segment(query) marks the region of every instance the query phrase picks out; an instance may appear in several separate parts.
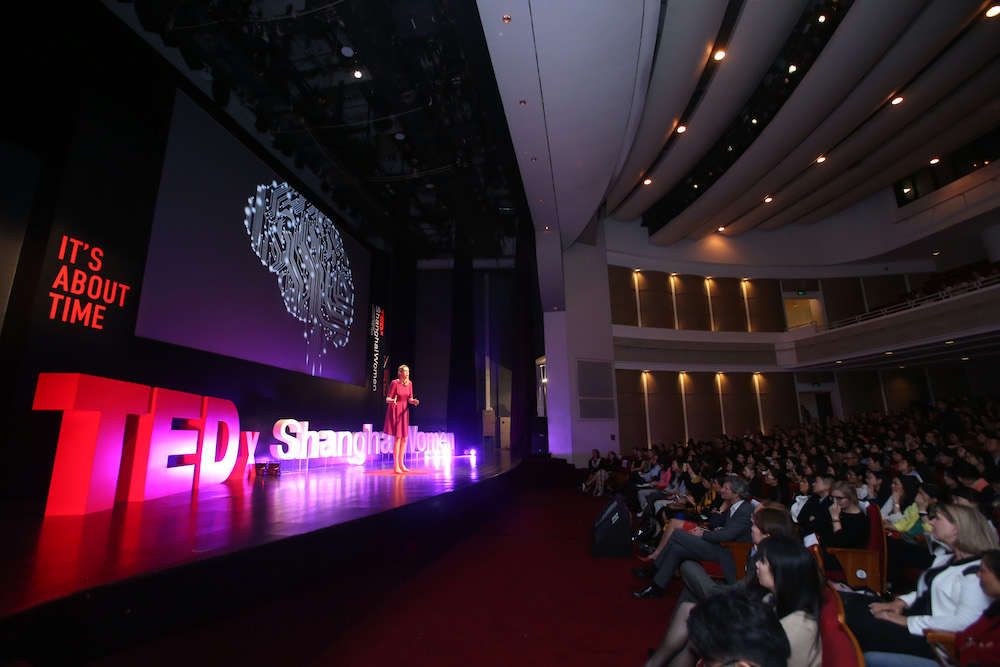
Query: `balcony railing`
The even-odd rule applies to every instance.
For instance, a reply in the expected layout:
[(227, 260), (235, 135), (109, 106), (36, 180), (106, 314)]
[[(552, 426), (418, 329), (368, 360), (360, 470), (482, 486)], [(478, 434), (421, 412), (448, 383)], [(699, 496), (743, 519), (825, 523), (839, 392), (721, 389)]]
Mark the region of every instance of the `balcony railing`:
[(871, 311), (854, 317), (846, 318), (824, 325), (813, 321), (787, 328), (788, 331), (796, 330), (812, 326), (816, 327), (817, 331), (827, 331), (847, 326), (924, 306), (928, 304), (944, 301), (965, 294), (977, 291), (1000, 284), (1000, 274), (971, 281), (947, 288), (936, 293)]

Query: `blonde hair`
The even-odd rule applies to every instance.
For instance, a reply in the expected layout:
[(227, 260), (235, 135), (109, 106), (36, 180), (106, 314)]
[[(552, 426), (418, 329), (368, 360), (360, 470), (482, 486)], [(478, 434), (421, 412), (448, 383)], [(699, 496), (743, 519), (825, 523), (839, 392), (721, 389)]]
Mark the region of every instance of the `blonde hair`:
[(409, 369), (408, 365), (404, 364), (402, 364), (398, 367), (397, 372), (397, 374), (400, 373), (405, 367), (408, 371)]
[(857, 495), (856, 489), (851, 485), (844, 481), (836, 481), (831, 486), (830, 491), (831, 495), (833, 491), (841, 491), (850, 502), (853, 505), (857, 505), (859, 502)]
[(955, 504), (946, 504), (937, 508), (937, 512), (957, 527), (957, 538), (953, 548), (979, 557), (983, 552), (998, 548), (998, 538), (997, 531), (977, 509)]

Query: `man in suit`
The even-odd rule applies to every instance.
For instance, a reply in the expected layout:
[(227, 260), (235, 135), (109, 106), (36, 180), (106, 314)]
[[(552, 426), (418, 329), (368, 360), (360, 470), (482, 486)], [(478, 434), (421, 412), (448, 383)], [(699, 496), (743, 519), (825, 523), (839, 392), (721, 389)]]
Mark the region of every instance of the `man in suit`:
[(721, 497), (730, 504), (723, 526), (711, 531), (696, 528), (694, 532), (675, 531), (654, 564), (642, 569), (633, 569), (634, 573), (642, 578), (653, 579), (652, 583), (645, 589), (634, 593), (634, 597), (662, 597), (664, 589), (682, 562), (689, 560), (701, 560), (719, 563), (727, 582), (731, 584), (737, 580), (736, 569), (730, 550), (722, 545), (723, 542), (751, 542), (751, 520), (753, 508), (748, 499), (750, 495), (746, 480), (737, 476), (730, 476), (722, 487)]
[(800, 527), (800, 531), (803, 536), (812, 533), (816, 534), (821, 544), (829, 542), (833, 532), (832, 520), (829, 510), (834, 501), (830, 497), (830, 489), (834, 481), (832, 477), (824, 475), (817, 475), (812, 484), (813, 494), (803, 507), (798, 516), (798, 523)]

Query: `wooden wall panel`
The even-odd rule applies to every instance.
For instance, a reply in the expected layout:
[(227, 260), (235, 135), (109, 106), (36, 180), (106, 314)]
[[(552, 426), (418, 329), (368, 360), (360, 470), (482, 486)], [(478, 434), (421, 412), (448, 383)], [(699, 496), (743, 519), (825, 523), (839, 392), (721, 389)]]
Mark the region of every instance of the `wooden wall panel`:
[(740, 437), (748, 432), (752, 433), (760, 430), (757, 401), (754, 389), (752, 373), (725, 373), (717, 376), (717, 383), (721, 389), (723, 412), (726, 435)]
[(746, 305), (744, 301), (739, 278), (713, 278), (710, 282), (712, 313), (715, 331), (747, 332)]
[(861, 282), (858, 278), (834, 278), (821, 280), (822, 294), (827, 323), (831, 323), (865, 313)]
[(674, 329), (674, 317), (673, 300), (669, 282), (670, 278), (668, 273), (652, 271), (643, 271), (635, 275), (639, 288), (640, 310), (641, 326)]
[(754, 332), (773, 332), (784, 331), (786, 327), (783, 300), (781, 290), (781, 281), (772, 279), (750, 279), (744, 283), (747, 295), (748, 306), (750, 313), (750, 330)]
[(896, 304), (902, 302), (907, 291), (905, 277), (899, 274), (869, 277), (863, 278), (863, 283), (869, 311)]
[(656, 371), (647, 374), (647, 386), (649, 397), (650, 431), (652, 443), (665, 444), (684, 441), (684, 425), (683, 402), (680, 391), (679, 372)]
[(647, 448), (646, 412), (640, 371), (616, 369), (617, 401), (618, 405), (619, 439), (620, 453), (628, 455), (634, 446), (643, 449)]
[(836, 373), (839, 394), (845, 417), (851, 414), (859, 415), (864, 412), (880, 412), (884, 411), (880, 381), (877, 371), (850, 371)]
[(711, 329), (711, 323), (704, 277), (689, 275), (679, 275), (674, 278), (677, 306), (678, 328), (684, 330), (702, 330), (707, 331)]
[(906, 368), (902, 369), (891, 369), (882, 371), (882, 380), (887, 408), (892, 411), (900, 411), (908, 409), (915, 402), (926, 404), (930, 402), (930, 395), (923, 369), (919, 368)]
[(609, 265), (608, 270), (611, 316), (612, 324), (638, 326), (638, 320), (633, 279), (633, 272), (631, 268)]
[(721, 433), (723, 428), (715, 378), (715, 373), (686, 373), (684, 383), (689, 437), (699, 441), (711, 441)]
[(786, 426), (799, 423), (801, 418), (795, 384), (795, 377), (793, 373), (769, 372), (758, 375), (758, 385), (760, 393), (762, 420), (764, 424), (765, 431), (769, 433), (775, 425)]

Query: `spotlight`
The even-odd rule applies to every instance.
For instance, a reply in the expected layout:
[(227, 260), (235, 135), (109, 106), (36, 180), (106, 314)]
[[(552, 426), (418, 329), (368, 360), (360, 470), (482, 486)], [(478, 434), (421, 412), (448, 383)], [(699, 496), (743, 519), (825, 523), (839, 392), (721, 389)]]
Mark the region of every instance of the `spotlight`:
[(891, 100), (891, 104), (895, 106), (896, 105), (900, 105), (898, 104), (902, 103), (904, 98), (901, 96), (897, 96)]
[(940, 161), (940, 159), (936, 157), (934, 158), (932, 158), (929, 163), (932, 165), (935, 165), (939, 163)]
[(774, 199), (770, 196), (768, 196), (763, 199), (764, 203), (771, 203), (773, 200)]
[(719, 61), (723, 60), (726, 56), (726, 52), (723, 50), (718, 50), (714, 55), (714, 60)]
[(687, 131), (687, 127), (684, 125), (679, 125), (675, 130), (677, 134), (682, 134)]
[(827, 158), (824, 156), (820, 156), (816, 159), (816, 163), (821, 164), (826, 161)]
[(719, 226), (717, 230), (718, 232), (722, 232), (726, 229), (725, 226)]
[(359, 70), (355, 70), (353, 74), (354, 78), (359, 79), (361, 79), (363, 75), (361, 71)]
[(989, 19), (995, 17), (1000, 14), (1000, 5), (993, 5), (987, 10), (986, 15)]
[(649, 178), (645, 178), (642, 183), (647, 186), (652, 184), (653, 180)]

